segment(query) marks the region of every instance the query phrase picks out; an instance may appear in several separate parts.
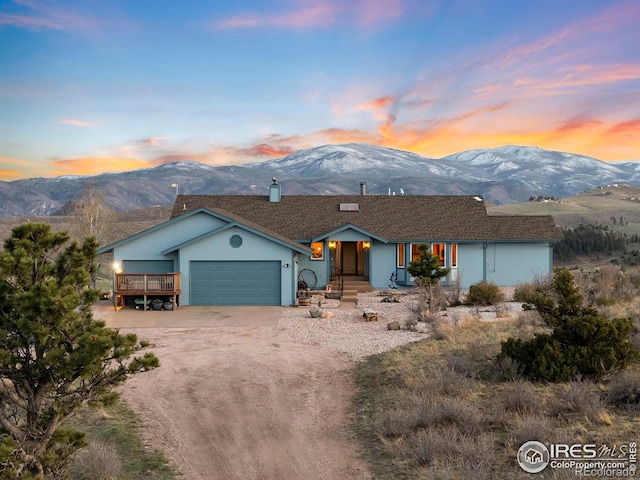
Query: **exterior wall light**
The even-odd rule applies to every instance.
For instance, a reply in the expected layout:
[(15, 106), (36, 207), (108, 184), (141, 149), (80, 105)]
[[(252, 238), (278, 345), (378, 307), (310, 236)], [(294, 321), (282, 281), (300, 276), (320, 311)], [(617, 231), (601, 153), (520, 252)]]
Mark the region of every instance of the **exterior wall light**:
[(370, 248), (371, 244), (369, 241), (365, 241), (364, 243), (363, 241), (363, 247), (366, 251), (367, 250)]
[(335, 249), (337, 245), (337, 242), (335, 241), (329, 241), (329, 243), (328, 244), (330, 249)]

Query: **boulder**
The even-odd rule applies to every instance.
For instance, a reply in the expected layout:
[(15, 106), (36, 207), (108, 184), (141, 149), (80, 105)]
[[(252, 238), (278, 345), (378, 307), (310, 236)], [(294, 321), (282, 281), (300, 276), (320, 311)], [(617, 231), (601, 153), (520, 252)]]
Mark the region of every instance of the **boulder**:
[(387, 329), (390, 330), (400, 330), (400, 323), (397, 321), (392, 321), (387, 324)]
[(320, 318), (322, 317), (324, 312), (321, 308), (317, 307), (316, 307), (309, 309), (310, 316), (313, 318)]
[(363, 317), (367, 322), (372, 321), (378, 321), (378, 312), (372, 309), (366, 308), (363, 312)]

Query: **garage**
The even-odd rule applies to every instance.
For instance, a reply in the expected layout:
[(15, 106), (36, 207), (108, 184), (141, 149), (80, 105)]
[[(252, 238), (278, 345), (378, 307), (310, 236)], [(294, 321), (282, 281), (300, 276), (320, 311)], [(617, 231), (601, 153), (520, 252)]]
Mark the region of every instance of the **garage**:
[(281, 304), (281, 265), (279, 261), (191, 261), (190, 266), (190, 291), (191, 305), (198, 306), (224, 306), (261, 305), (277, 306)]

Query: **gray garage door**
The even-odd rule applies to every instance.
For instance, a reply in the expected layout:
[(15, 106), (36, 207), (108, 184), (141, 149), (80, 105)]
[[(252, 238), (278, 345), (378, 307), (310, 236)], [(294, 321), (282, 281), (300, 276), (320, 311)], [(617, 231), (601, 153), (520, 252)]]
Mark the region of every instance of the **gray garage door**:
[(280, 262), (274, 261), (237, 261), (192, 261), (190, 265), (191, 285), (190, 291), (191, 297), (191, 305), (197, 306), (218, 305), (281, 305), (281, 269)]

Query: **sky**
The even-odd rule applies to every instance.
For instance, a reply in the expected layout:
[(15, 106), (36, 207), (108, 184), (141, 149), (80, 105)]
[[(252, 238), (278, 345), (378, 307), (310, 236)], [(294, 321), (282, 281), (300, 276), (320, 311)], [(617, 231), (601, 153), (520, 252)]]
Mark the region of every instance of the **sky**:
[(0, 181), (24, 178), (95, 174), (155, 166), (174, 161), (193, 160), (213, 165), (259, 162), (320, 145), (358, 142), (407, 150), (435, 159), (465, 150), (514, 145), (526, 145), (592, 156), (607, 161), (640, 160), (640, 0), (237, 0), (232, 2), (185, 0), (0, 0)]

